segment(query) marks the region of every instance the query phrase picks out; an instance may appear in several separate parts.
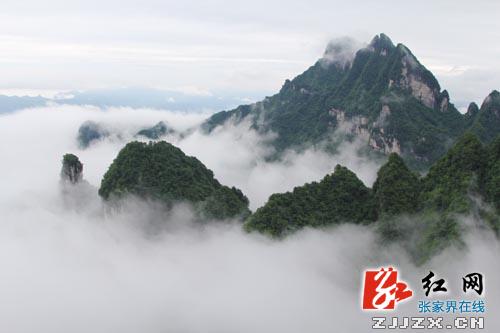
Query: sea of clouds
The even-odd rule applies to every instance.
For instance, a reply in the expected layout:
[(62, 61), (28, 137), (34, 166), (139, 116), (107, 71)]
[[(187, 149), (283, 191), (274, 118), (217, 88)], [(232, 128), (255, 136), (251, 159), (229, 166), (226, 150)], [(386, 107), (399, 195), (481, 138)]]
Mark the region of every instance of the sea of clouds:
[[(195, 129), (208, 115), (151, 110), (109, 109), (63, 105), (26, 110), (0, 117), (0, 332), (251, 332), (367, 332), (371, 325), (371, 313), (362, 313), (360, 304), (362, 273), (366, 268), (376, 268), (382, 265), (396, 265), (404, 279), (422, 300), (421, 280), (431, 270), (448, 281), (450, 291), (445, 298), (462, 298), (461, 277), (473, 271), (482, 272), (485, 277), (486, 331), (496, 332), (500, 327), (498, 315), (500, 290), (499, 242), (488, 229), (476, 229), (465, 236), (466, 249), (450, 248), (422, 266), (416, 267), (398, 246), (381, 248), (371, 227), (346, 225), (324, 230), (305, 230), (281, 241), (243, 232), (240, 224), (231, 221), (198, 225), (193, 222), (189, 205), (180, 205), (168, 213), (159, 205), (130, 198), (121, 210), (110, 210), (99, 199), (97, 191), (101, 178), (118, 152), (139, 130), (163, 120), (179, 132), (186, 131), (186, 135), (168, 135), (166, 139), (203, 162), (222, 184), (239, 187), (249, 198), (252, 211), (265, 203), (270, 194), (290, 190), (303, 183), (321, 179), (339, 163), (348, 166), (369, 186), (373, 183), (379, 164), (357, 154), (358, 143), (345, 143), (334, 157), (313, 149), (301, 153), (289, 152), (279, 161), (265, 160), (271, 152), (264, 143), (271, 138), (249, 130), (247, 124), (228, 125), (209, 135)], [(59, 181), (62, 155), (67, 152), (76, 153), (84, 164), (84, 179), (89, 182), (68, 190)], [(86, 120), (93, 120), (121, 133), (96, 143), (84, 150), (79, 149), (76, 139), (79, 126)], [(397, 314), (418, 316), (416, 296), (410, 301), (400, 305)]]

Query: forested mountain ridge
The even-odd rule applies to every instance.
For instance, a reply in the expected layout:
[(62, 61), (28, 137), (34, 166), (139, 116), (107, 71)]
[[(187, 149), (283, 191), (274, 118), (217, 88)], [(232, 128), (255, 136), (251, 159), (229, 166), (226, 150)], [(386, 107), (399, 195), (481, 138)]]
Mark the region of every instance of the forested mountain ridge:
[[(240, 190), (221, 185), (214, 177), (213, 173), (194, 157), (186, 156), (181, 150), (166, 142), (131, 142), (121, 150), (102, 179), (99, 195), (106, 201), (119, 200), (129, 195), (159, 201), (170, 207), (177, 203), (186, 202), (191, 204), (200, 221), (234, 219), (244, 221), (244, 227), (247, 232), (257, 231), (278, 238), (284, 237), (306, 227), (321, 228), (347, 223), (373, 225), (382, 242), (399, 242), (413, 257), (417, 262), (423, 262), (450, 244), (463, 245), (464, 225), (461, 221), (470, 217), (481, 223), (475, 226), (491, 228), (498, 236), (500, 229), (500, 136), (487, 145), (483, 144), (473, 132), (466, 132), (445, 155), (432, 165), (424, 177), (409, 169), (400, 155), (394, 153), (390, 154), (387, 161), (378, 171), (376, 180), (370, 189), (353, 172), (337, 164), (333, 173), (325, 176), (322, 180), (296, 187), (290, 192), (273, 194), (266, 203), (252, 214), (248, 208), (248, 199)], [(63, 167), (64, 174), (78, 174), (68, 167), (75, 165), (77, 171), (81, 173), (81, 165), (75, 156), (65, 155)]]
[[(461, 242), (462, 232), (459, 217), (471, 216), (483, 222), (498, 234), (500, 227), (499, 211), (500, 205), (500, 137), (485, 147), (474, 133), (466, 132), (448, 152), (431, 167), (428, 174), (422, 177), (408, 169), (401, 157), (393, 152), (387, 162), (379, 170), (372, 189), (365, 187), (355, 174), (343, 167), (337, 166), (333, 174), (328, 175), (319, 182), (315, 182), (294, 188), (292, 192), (273, 194), (265, 205), (248, 218), (245, 225), (247, 231), (259, 231), (275, 237), (283, 237), (304, 227), (324, 227), (346, 222), (355, 223), (374, 223), (384, 241), (402, 241), (403, 246), (408, 247), (418, 260), (424, 260), (440, 249), (445, 247), (452, 242)], [(412, 221), (406, 224), (405, 219)]]
[(192, 204), (200, 217), (209, 219), (244, 218), (249, 215), (248, 200), (239, 189), (222, 185), (215, 179), (212, 171), (205, 167), (198, 159), (186, 155), (178, 148), (164, 141), (147, 143), (134, 141), (126, 145), (119, 153), (103, 177), (99, 191), (99, 195), (106, 200), (115, 200), (120, 199), (127, 195), (134, 195), (141, 198), (157, 200), (171, 206), (176, 203), (185, 202)]
[(500, 94), (496, 89), (486, 97), (479, 110), (476, 110), (477, 106), (469, 106), (468, 113), (470, 124), (470, 130), (478, 135), (479, 138), (484, 142), (489, 142), (496, 138), (496, 137), (500, 131)]
[(451, 102), (448, 92), (442, 89), (433, 74), (422, 65), (408, 48), (402, 44), (394, 45), (387, 35), (381, 34), (374, 37), (368, 46), (357, 51), (352, 58), (346, 58), (346, 45), (329, 44), (323, 57), (303, 73), (291, 80), (286, 80), (279, 93), (253, 104), (240, 106), (233, 110), (219, 112), (210, 117), (202, 126), (208, 133), (228, 120), (238, 123), (244, 120), (249, 121), (251, 127), (262, 132), (272, 131), (278, 135), (272, 143), (278, 153), (290, 148), (299, 150), (321, 142), (328, 142), (334, 130), (340, 130), (346, 138), (359, 137), (373, 150), (386, 154), (394, 152), (400, 154), (408, 165), (414, 169), (424, 170), (446, 153), (447, 149), (468, 129), (478, 134), (481, 139), (488, 142), (500, 132), (500, 127), (486, 125), (500, 123), (500, 113), (495, 92), (488, 96), (481, 108), (464, 115), (459, 112)]
[(255, 230), (275, 236), (283, 236), (305, 227), (321, 227), (348, 221), (356, 223), (369, 223), (377, 220), (377, 211), (372, 191), (363, 184), (353, 172), (342, 166), (337, 165), (333, 173), (324, 177), (320, 182), (314, 182), (294, 188), (292, 192), (271, 195), (267, 203), (247, 219), (246, 226), (247, 231)]

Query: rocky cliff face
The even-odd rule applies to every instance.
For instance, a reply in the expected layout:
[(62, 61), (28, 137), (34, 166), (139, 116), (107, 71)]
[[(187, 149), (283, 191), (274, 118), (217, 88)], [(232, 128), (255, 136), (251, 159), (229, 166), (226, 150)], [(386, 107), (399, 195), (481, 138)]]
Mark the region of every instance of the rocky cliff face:
[(401, 44), (398, 45), (398, 50), (402, 55), (401, 60), (402, 66), (401, 73), (401, 77), (398, 83), (402, 89), (408, 89), (413, 97), (429, 108), (435, 109), (440, 93), (440, 88), (436, 81), (426, 79), (421, 73), (421, 66), (418, 61), (408, 48)]
[(83, 165), (80, 161), (76, 155), (70, 154), (65, 154), (63, 157), (61, 173), (61, 180), (72, 184), (76, 184), (82, 180), (83, 169)]
[(76, 211), (92, 209), (98, 209), (99, 202), (95, 200), (97, 189), (83, 179), (83, 165), (76, 155), (67, 153), (63, 156), (61, 172), (60, 173), (61, 178), (59, 186), (60, 188), (61, 200), (65, 206)]
[(334, 131), (347, 132), (346, 139), (356, 136), (374, 150), (387, 154), (394, 152), (400, 154), (411, 167), (423, 170), (443, 155), (452, 144), (468, 127), (466, 119), (454, 106), (446, 89), (442, 91), (437, 79), (424, 67), (407, 47), (402, 44), (394, 45), (387, 35), (381, 34), (374, 37), (369, 45), (356, 51), (352, 51), (353, 44), (343, 41), (339, 44), (329, 44), (322, 59), (296, 78), (286, 81), (279, 93), (257, 103), (218, 113), (209, 118), (202, 126), (209, 132), (226, 121), (240, 122), (244, 119), (249, 120), (252, 127), (262, 132), (271, 131), (279, 134), (273, 143), (278, 153), (290, 148), (299, 150), (321, 141), (328, 141)]

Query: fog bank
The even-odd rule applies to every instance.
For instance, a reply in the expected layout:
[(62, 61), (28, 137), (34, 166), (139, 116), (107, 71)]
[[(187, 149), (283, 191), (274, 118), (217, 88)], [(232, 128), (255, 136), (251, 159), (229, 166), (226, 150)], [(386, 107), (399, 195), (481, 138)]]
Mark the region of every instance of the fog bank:
[[(360, 303), (361, 278), (364, 268), (395, 265), (418, 296), (399, 306), (397, 314), (418, 316), (416, 299), (422, 295), (420, 280), (430, 269), (446, 279), (456, 294), (448, 293), (447, 298), (462, 298), (460, 277), (473, 271), (483, 272), (486, 283), (486, 331), (496, 332), (500, 327), (498, 308), (500, 268), (497, 264), (500, 246), (489, 230), (477, 230), (466, 236), (467, 250), (450, 248), (422, 267), (415, 267), (399, 247), (379, 248), (371, 227), (345, 225), (325, 230), (304, 230), (282, 241), (274, 241), (260, 235), (243, 233), (239, 224), (230, 221), (199, 226), (193, 223), (189, 206), (179, 205), (171, 212), (165, 212), (157, 205), (129, 198), (124, 209), (117, 211), (105, 209), (96, 192), (102, 175), (125, 142), (140, 128), (164, 120), (178, 130), (187, 129), (203, 120), (204, 116), (146, 110), (114, 109), (103, 111), (97, 108), (64, 107), (36, 109), (0, 117), (1, 188), (0, 199), (0, 331), (12, 333), (23, 332), (215, 332), (363, 332), (369, 330), (371, 313), (362, 313)], [(355, 154), (355, 144), (346, 146), (339, 155), (332, 157), (313, 150), (300, 154), (288, 153), (285, 163), (265, 163), (266, 150), (260, 145), (266, 138), (239, 128), (230, 128), (208, 137), (197, 131), (182, 139), (174, 135), (167, 138), (186, 152), (196, 156), (211, 169), (223, 184), (239, 186), (250, 198), (254, 208), (264, 202), (270, 193), (287, 190), (306, 181), (319, 180), (338, 163), (346, 164), (369, 183), (375, 178), (376, 167)], [(83, 150), (77, 149), (76, 136), (79, 125), (89, 118), (120, 130), (121, 138), (112, 137)], [(68, 151), (77, 154), (84, 164), (84, 177), (89, 183), (74, 188), (62, 196), (59, 178), (62, 155)]]

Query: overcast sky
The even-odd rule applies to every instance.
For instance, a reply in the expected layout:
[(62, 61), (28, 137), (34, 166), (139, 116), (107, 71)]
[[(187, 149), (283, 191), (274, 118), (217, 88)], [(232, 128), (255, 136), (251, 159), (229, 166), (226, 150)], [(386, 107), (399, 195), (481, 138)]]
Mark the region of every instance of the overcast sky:
[(166, 0), (44, 0), (3, 0), (0, 15), (0, 92), (29, 91), (54, 91), (111, 87), (150, 87), (183, 90), (195, 93), (217, 92), (270, 94), (279, 89), (285, 79), (299, 74), (321, 56), (328, 40), (343, 36), (351, 36), (361, 41), (369, 41), (376, 33), (385, 32), (396, 42), (403, 42), (438, 77), (443, 87), (449, 90), (453, 101), (461, 106), (472, 100), (479, 102), (493, 89), (500, 89), (500, 2), (495, 0), (389, 1), (336, 0), (320, 1), (288, 1), (256, 0), (251, 1), (195, 0), (172, 1)]

